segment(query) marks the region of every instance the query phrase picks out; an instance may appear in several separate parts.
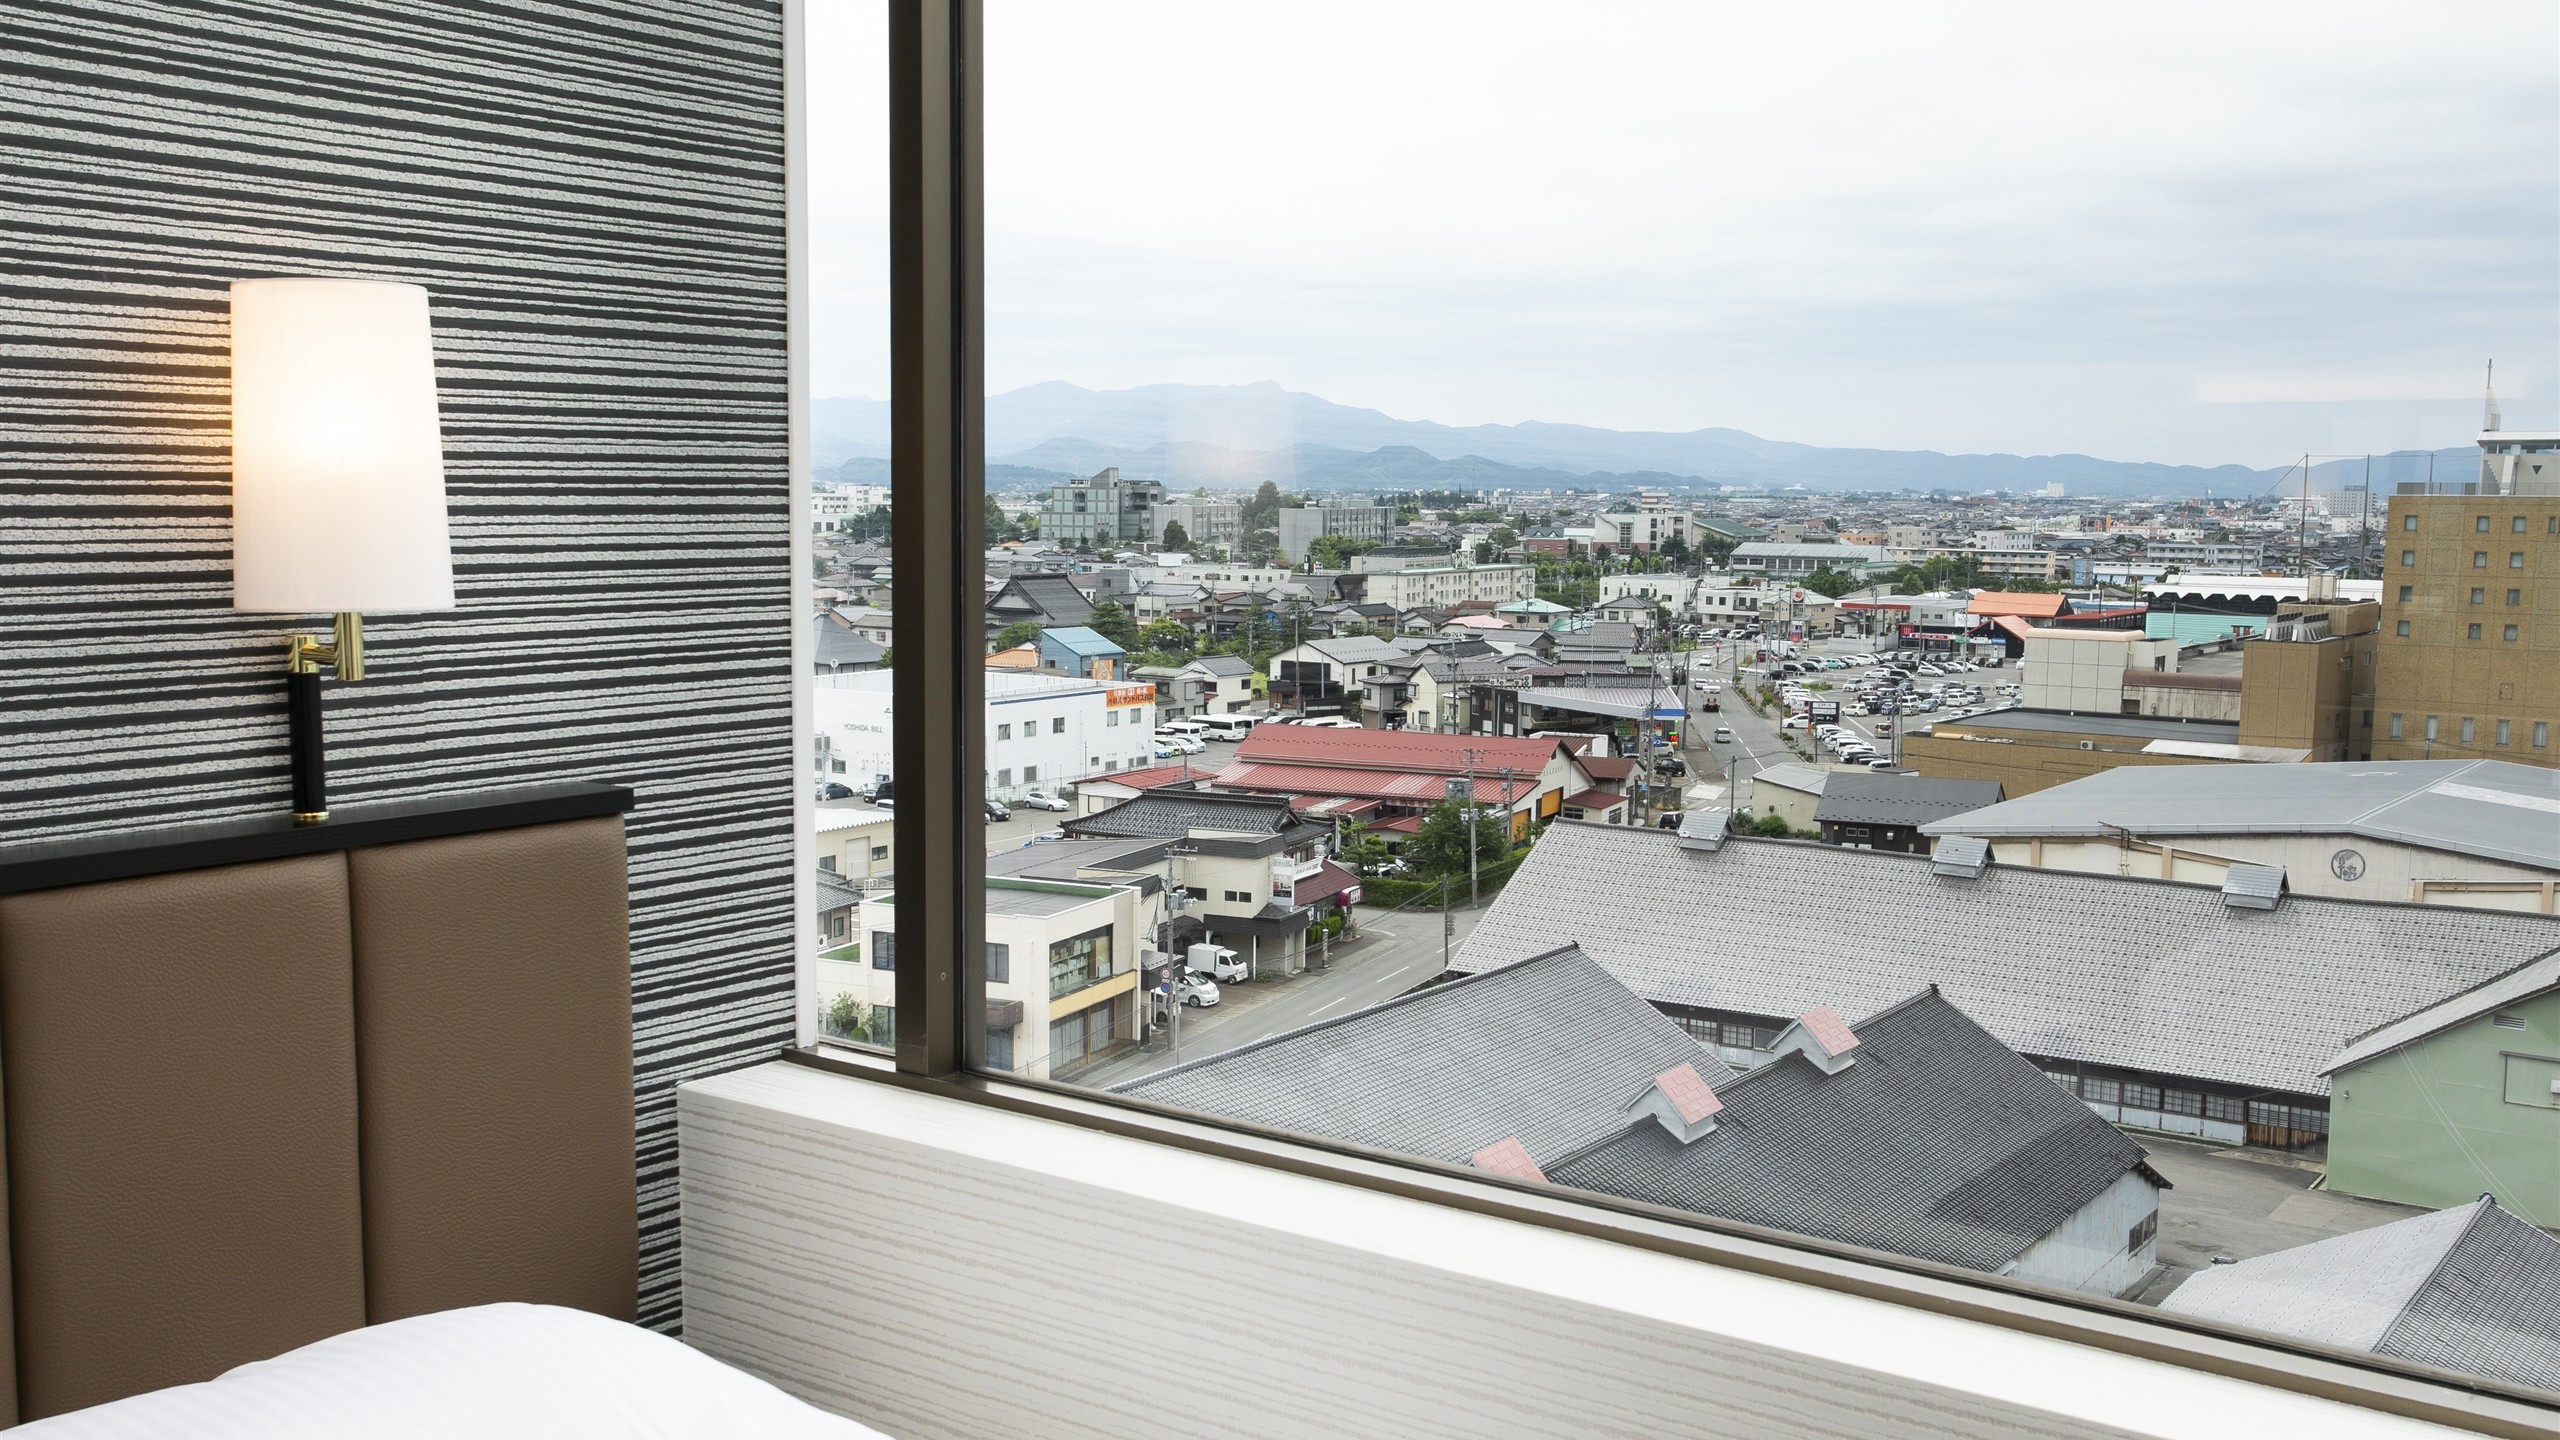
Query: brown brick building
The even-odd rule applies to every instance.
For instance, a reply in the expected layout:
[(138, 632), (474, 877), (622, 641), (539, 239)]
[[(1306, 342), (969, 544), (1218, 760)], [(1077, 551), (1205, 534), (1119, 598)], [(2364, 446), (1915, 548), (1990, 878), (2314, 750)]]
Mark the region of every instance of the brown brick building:
[(2515, 456), (2546, 473), (2514, 477), (2515, 493), (2404, 493), (2391, 497), (2385, 529), (2382, 616), (2372, 722), (2373, 759), (2486, 758), (2560, 767), (2560, 539), (2560, 436), (2502, 437), (2516, 442), (2546, 441), (2545, 450)]

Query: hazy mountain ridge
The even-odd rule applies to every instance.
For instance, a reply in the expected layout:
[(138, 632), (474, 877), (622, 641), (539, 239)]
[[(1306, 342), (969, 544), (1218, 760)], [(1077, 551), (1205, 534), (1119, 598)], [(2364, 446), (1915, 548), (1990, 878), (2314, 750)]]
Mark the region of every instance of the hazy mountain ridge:
[[(1740, 486), (1826, 490), (2034, 490), (2057, 480), (2071, 493), (2113, 496), (2247, 495), (2265, 492), (2285, 472), (2234, 465), (2206, 467), (2106, 460), (2083, 455), (1975, 455), (1807, 445), (1716, 427), (1687, 432), (1632, 432), (1542, 421), (1462, 427), (1396, 418), (1262, 382), (1243, 386), (1151, 385), (1116, 392), (1049, 381), (988, 398), (987, 423), (990, 480), (1001, 484), (999, 465), (1084, 475), (1109, 465), (1181, 488), (1254, 486), (1266, 479), (1299, 490), (1421, 488), (1425, 486), (1612, 489)], [(855, 457), (886, 454), (889, 410), (885, 401), (844, 396), (816, 401), (814, 431), (821, 470)], [(2391, 478), (2412, 478), (2426, 458), (2421, 452), (2375, 471), (2377, 491)], [(2360, 468), (2334, 462), (2317, 467), (2314, 488), (2334, 489)], [(2467, 466), (2471, 450), (2438, 452)]]

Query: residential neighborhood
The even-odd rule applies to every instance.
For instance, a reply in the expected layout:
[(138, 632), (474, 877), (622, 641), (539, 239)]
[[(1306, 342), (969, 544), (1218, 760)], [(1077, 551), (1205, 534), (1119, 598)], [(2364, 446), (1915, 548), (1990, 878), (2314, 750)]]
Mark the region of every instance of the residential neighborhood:
[[(985, 1067), (1719, 1225), (1780, 1232), (2545, 1385), (2560, 1371), (2560, 1327), (2521, 1328), (2475, 1291), (2380, 1278), (2492, 1252), (2517, 1294), (2559, 1290), (2560, 1148), (2560, 611), (2560, 494), (2421, 486), (2297, 507), (1998, 496), (1829, 500), (1660, 492), (1181, 496), (1113, 471), (990, 502), (1011, 536), (987, 552)], [(894, 659), (878, 547), (820, 539), (833, 584), (813, 622), (822, 1027), (851, 1044), (895, 1040)], [(2441, 621), (2480, 605), (2531, 631), (2484, 666), (2442, 654)], [(2469, 534), (2514, 537), (2513, 589), (2470, 585)]]

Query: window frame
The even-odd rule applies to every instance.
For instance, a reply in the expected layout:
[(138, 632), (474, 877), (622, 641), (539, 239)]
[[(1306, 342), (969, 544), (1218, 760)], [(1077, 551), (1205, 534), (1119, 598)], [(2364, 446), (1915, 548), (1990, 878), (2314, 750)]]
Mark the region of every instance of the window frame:
[[(2514, 1434), (2550, 1422), (2547, 1408), (2495, 1385), (2374, 1356), (2236, 1334), (2124, 1302), (2033, 1288), (2000, 1278), (1592, 1193), (1572, 1192), (1055, 1083), (985, 1073), (984, 974), (983, 724), (899, 726), (891, 744), (901, 789), (892, 827), (904, 962), (896, 967), (890, 1056), (819, 1045), (812, 969), (801, 967), (799, 1044), (784, 1059), (839, 1075), (1046, 1118), (1097, 1131), (1755, 1273), (2463, 1429)], [(901, 709), (914, 714), (983, 715), (984, 446), (983, 23), (981, 0), (891, 0), (888, 6), (890, 261), (892, 611)], [(809, 573), (810, 449), (807, 81), (800, 0), (786, 0), (785, 221), (790, 271), (791, 539), (794, 575)], [(795, 777), (802, 914), (814, 897), (814, 802)], [(809, 628), (793, 625), (795, 679), (813, 669)], [(811, 734), (807, 684), (799, 683), (794, 720)]]

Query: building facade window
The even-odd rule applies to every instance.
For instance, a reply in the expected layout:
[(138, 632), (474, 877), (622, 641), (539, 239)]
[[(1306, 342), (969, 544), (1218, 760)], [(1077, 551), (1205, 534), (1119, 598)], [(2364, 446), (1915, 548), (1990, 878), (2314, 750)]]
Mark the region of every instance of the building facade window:
[(2439, 717), (2430, 714), (2424, 719), (2423, 736), (2424, 740), (2431, 743), (2439, 739)]
[(2400, 555), (2400, 564), (2404, 567), (2414, 567), (2417, 553), (2413, 550), (2403, 550)]
[(2468, 745), (2475, 741), (2475, 720), (2471, 717), (2462, 717), (2459, 723), (2459, 743)]
[(2527, 518), (2522, 515), (2512, 516), (2511, 533), (2525, 533), (2527, 529)]
[(2501, 718), (2495, 722), (2495, 744), (2500, 747), (2508, 747), (2511, 743), (2511, 721)]
[(1105, 926), (1081, 935), (1052, 943), (1049, 950), (1050, 993), (1053, 999), (1108, 978), (1112, 974), (1111, 929)]
[(870, 857), (873, 861), (883, 861), (888, 859), (890, 854), (890, 846), (871, 846)]
[(1106, 713), (1106, 726), (1117, 727), (1120, 722), (1120, 711), (1113, 710)]
[(2521, 570), (2525, 568), (2525, 552), (2511, 552), (2507, 566), (2512, 570)]
[(1060, 716), (1052, 719), (1051, 725), (1053, 734), (1063, 734), (1066, 728), (1066, 717)]
[(986, 1035), (986, 1055), (989, 1068), (998, 1071), (1011, 1071), (1014, 1067), (1014, 1026), (998, 1029), (989, 1029)]
[(895, 933), (887, 931), (873, 931), (871, 935), (870, 950), (872, 969), (892, 972), (895, 968)]
[(2400, 603), (2408, 603), (2412, 599), (2413, 591), (2413, 586), (2404, 584), (2399, 587), (2397, 598)]
[(2502, 627), (2502, 639), (2507, 642), (2514, 642), (2519, 639), (2520, 631), (2519, 626), (2515, 624), (2507, 624)]
[(2396, 622), (2395, 635), (2399, 638), (2409, 638), (2412, 632), (2410, 621), (2404, 619)]
[(2473, 587), (2470, 592), (2470, 603), (2476, 605), (2485, 603), (2486, 591), (2484, 587)]
[(998, 741), (1009, 741), (1012, 737), (1012, 725), (1008, 723), (998, 724), (996, 737)]
[(2535, 721), (2531, 731), (2531, 746), (2538, 749), (2547, 748), (2549, 735), (2549, 721)]
[(2476, 622), (2466, 626), (2466, 639), (2475, 641), (2482, 638), (2482, 626)]
[(2521, 600), (2521, 589), (2511, 587), (2505, 591), (2505, 604), (2510, 607), (2520, 606)]
[(2473, 552), (2472, 561), (2473, 568), (2485, 568), (2488, 556), (2486, 551)]
[(2418, 517), (2412, 513), (2404, 515), (2402, 528), (2406, 531), (2414, 532), (2418, 527)]
[(1010, 948), (1008, 944), (988, 941), (985, 945), (985, 978), (989, 983), (1000, 984), (1010, 983), (1009, 966)]
[(2389, 738), (2396, 740), (2404, 738), (2405, 718), (2403, 714), (2395, 713), (2390, 716), (2388, 730)]
[(1022, 770), (1022, 778), (1025, 784), (1036, 782), (1038, 778), (1038, 767), (1034, 765), (1025, 765)]
[(2490, 517), (2486, 515), (2476, 516), (2475, 527), (2476, 532), (2487, 533), (2490, 529)]

